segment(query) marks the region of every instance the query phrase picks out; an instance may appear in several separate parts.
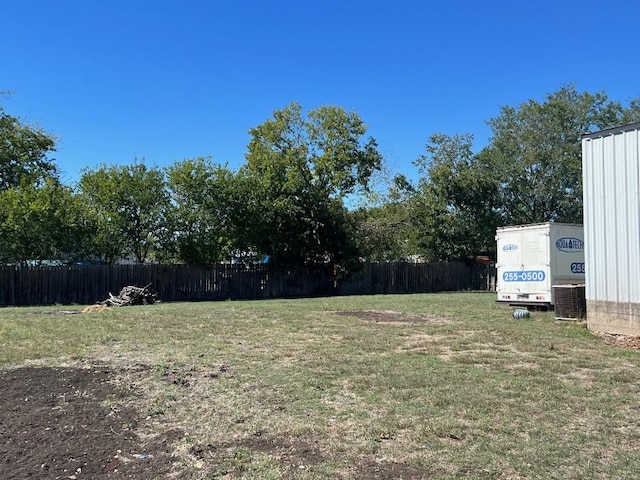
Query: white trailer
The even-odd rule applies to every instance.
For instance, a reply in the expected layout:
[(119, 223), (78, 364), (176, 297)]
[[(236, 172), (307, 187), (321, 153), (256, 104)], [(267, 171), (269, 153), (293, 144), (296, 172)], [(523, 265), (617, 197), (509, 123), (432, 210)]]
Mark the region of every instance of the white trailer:
[(547, 223), (523, 225), (498, 228), (496, 233), (497, 249), (497, 301), (515, 305), (547, 307), (554, 306), (553, 286), (564, 284), (583, 284), (585, 280), (584, 237), (582, 225), (554, 223)]

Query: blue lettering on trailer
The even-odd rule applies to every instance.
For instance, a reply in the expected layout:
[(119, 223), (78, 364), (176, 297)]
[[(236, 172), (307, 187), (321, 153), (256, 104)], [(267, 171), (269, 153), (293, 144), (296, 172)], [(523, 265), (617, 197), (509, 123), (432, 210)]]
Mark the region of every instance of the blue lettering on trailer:
[(545, 280), (546, 276), (545, 272), (540, 270), (530, 271), (524, 270), (522, 271), (508, 271), (503, 273), (502, 277), (505, 282), (541, 282)]
[(573, 237), (565, 237), (559, 238), (556, 242), (556, 247), (559, 251), (567, 253), (576, 253), (583, 252), (584, 248), (584, 241), (580, 239)]
[(585, 263), (583, 262), (573, 262), (575, 263), (571, 263), (571, 272), (575, 274), (584, 274), (585, 272)]

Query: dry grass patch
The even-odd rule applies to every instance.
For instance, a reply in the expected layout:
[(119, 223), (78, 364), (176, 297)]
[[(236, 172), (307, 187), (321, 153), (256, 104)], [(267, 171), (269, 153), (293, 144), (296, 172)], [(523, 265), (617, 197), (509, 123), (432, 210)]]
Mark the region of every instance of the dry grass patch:
[(441, 334), (416, 333), (408, 336), (401, 344), (396, 347), (396, 352), (419, 353), (431, 353), (440, 350), (442, 346), (450, 336)]

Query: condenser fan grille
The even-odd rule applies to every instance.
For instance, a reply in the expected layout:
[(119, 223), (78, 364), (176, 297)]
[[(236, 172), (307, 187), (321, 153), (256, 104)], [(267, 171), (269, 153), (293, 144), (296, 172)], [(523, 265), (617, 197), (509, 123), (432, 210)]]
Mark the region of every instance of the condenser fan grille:
[(586, 308), (585, 285), (582, 284), (578, 285), (559, 285), (553, 286), (554, 296), (555, 319), (579, 319), (586, 318)]

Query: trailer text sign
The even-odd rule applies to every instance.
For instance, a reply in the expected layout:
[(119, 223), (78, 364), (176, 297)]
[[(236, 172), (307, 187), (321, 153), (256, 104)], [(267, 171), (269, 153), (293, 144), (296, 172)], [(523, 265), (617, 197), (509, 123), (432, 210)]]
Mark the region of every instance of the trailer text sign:
[(532, 270), (528, 271), (525, 270), (521, 271), (508, 271), (503, 273), (502, 277), (505, 282), (540, 282), (545, 280), (546, 276), (545, 272), (541, 270)]
[(580, 239), (573, 237), (565, 237), (559, 238), (556, 242), (556, 247), (559, 251), (569, 253), (582, 253), (584, 250), (584, 241)]

